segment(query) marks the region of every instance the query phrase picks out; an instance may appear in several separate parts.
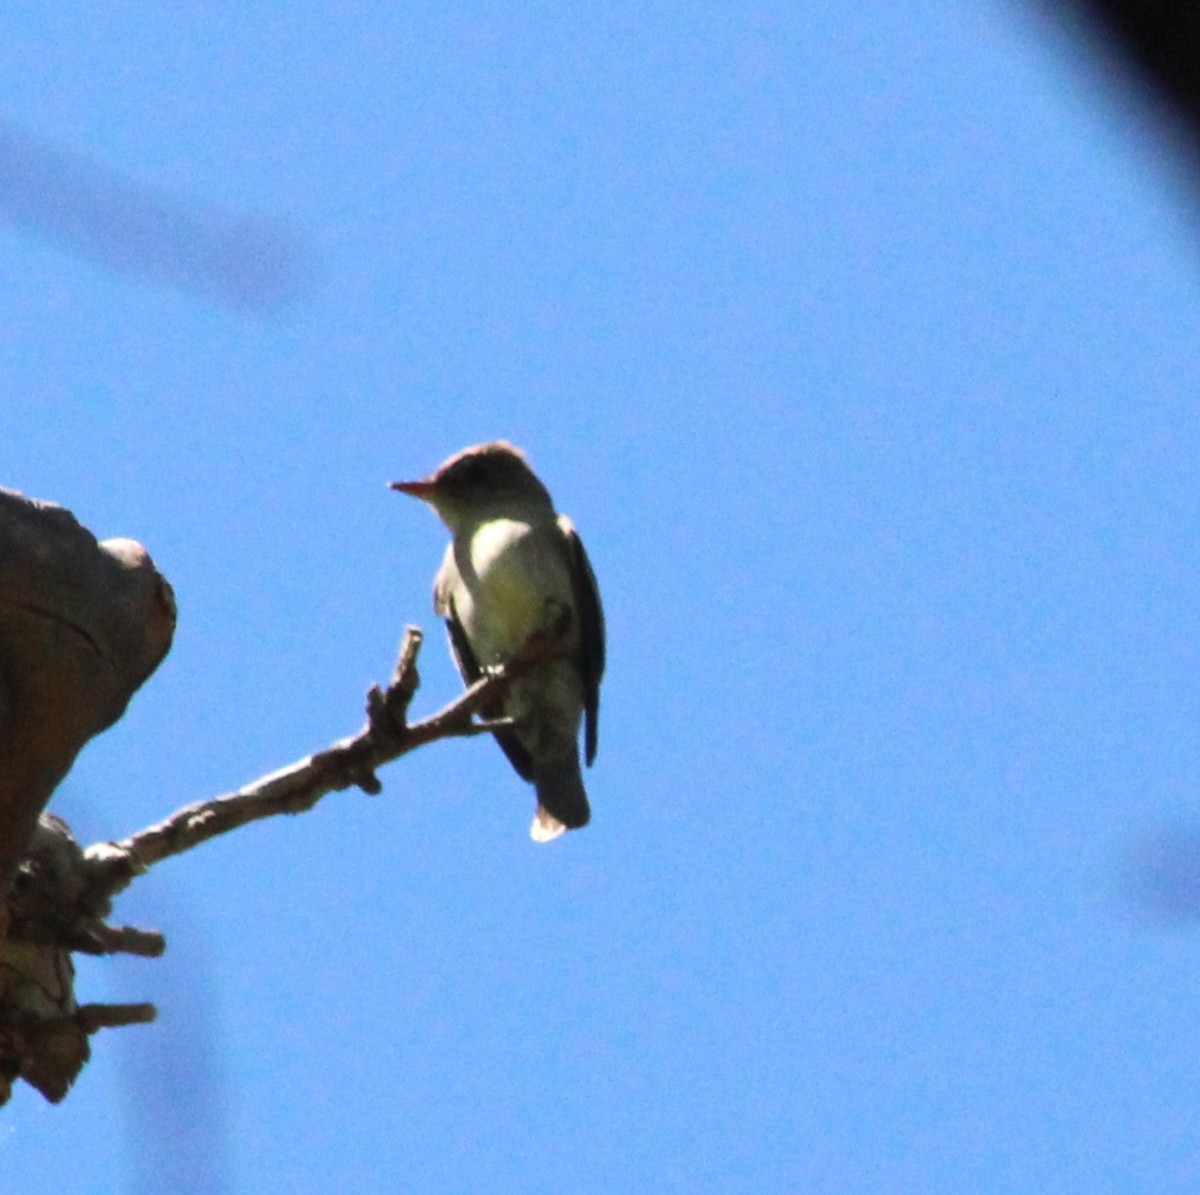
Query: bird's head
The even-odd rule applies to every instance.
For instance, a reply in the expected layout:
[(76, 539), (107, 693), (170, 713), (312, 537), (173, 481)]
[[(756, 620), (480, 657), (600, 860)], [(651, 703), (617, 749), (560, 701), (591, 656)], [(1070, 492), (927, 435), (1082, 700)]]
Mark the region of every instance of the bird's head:
[(424, 480), (391, 483), (391, 488), (428, 502), (451, 528), (494, 511), (538, 505), (551, 506), (550, 495), (518, 449), (504, 441), (494, 441), (464, 449), (450, 458)]

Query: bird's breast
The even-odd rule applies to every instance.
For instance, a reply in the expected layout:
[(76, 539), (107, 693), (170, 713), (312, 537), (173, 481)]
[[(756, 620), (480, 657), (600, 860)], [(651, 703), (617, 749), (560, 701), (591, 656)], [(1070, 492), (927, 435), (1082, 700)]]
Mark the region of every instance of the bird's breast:
[(502, 660), (519, 651), (534, 633), (544, 629), (548, 603), (571, 604), (570, 579), (562, 552), (553, 537), (556, 527), (541, 528), (519, 520), (496, 518), (479, 524), (468, 537), (465, 553), (457, 552), (461, 589), (454, 601), (463, 627), (482, 663)]

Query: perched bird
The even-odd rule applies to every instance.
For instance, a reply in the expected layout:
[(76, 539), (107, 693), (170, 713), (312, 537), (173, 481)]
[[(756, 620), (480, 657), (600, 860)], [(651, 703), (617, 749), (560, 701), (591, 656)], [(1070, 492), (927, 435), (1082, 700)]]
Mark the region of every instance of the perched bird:
[(452, 653), (468, 686), (487, 669), (510, 662), (528, 650), (546, 649), (547, 661), (512, 682), (496, 705), (481, 712), (485, 718), (507, 721), (493, 733), (518, 775), (535, 786), (538, 807), (530, 831), (533, 840), (543, 843), (588, 823), (590, 811), (581, 773), (577, 739), (581, 722), (585, 722), (585, 755), (590, 767), (597, 750), (599, 687), (605, 664), (604, 620), (595, 578), (581, 541), (568, 517), (556, 513), (549, 493), (519, 450), (502, 440), (463, 449), (424, 480), (392, 483), (391, 488), (429, 502), (453, 535), (434, 583), (434, 608), (447, 622)]

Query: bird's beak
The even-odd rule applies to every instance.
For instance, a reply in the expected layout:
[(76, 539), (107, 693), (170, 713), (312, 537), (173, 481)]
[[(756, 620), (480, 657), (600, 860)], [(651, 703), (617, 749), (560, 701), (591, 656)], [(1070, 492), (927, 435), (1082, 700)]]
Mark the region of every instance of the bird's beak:
[(435, 491), (435, 484), (427, 480), (420, 481), (409, 481), (391, 482), (389, 488), (404, 493), (422, 500), (430, 501)]

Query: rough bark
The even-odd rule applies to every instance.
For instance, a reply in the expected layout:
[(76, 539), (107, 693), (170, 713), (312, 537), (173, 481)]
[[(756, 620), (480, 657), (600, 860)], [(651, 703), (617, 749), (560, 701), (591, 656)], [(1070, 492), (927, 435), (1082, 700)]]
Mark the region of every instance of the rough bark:
[(141, 545), (125, 538), (99, 542), (65, 509), (0, 488), (0, 1102), (7, 1098), (14, 1078), (23, 1077), (51, 1100), (61, 1099), (89, 1055), (88, 1036), (102, 1026), (144, 1021), (154, 1013), (148, 1006), (78, 1006), (74, 997), (72, 951), (154, 953), (162, 948), (160, 937), (103, 925), (111, 900), (88, 881), (84, 855), (61, 821), (42, 812), (86, 741), (114, 723), (169, 650), (176, 622), (173, 593)]
[(0, 897), (7, 889), (51, 794), (65, 776), (85, 742), (120, 718), (134, 692), (152, 673), (169, 650), (176, 623), (173, 593), (142, 546), (129, 538), (98, 542), (66, 509), (0, 489)]

